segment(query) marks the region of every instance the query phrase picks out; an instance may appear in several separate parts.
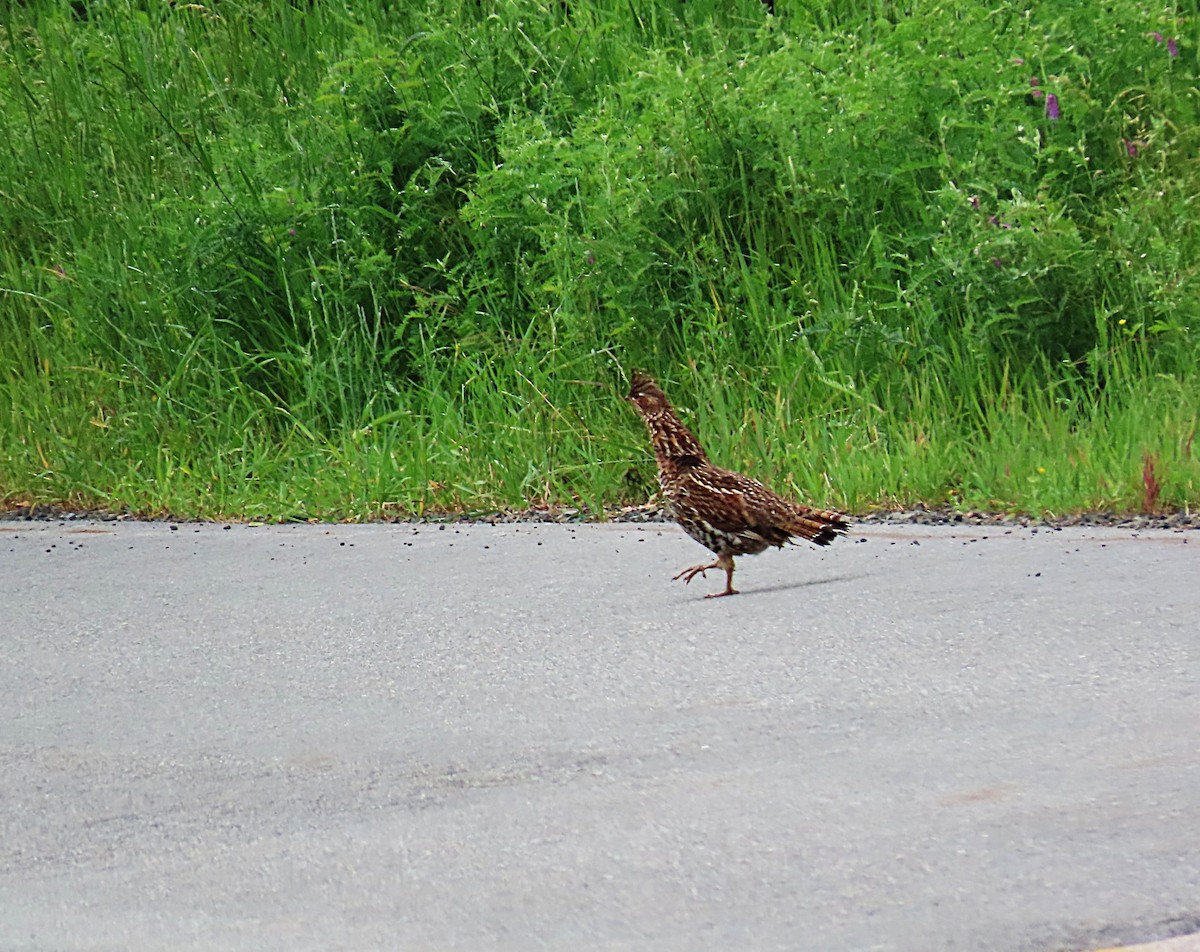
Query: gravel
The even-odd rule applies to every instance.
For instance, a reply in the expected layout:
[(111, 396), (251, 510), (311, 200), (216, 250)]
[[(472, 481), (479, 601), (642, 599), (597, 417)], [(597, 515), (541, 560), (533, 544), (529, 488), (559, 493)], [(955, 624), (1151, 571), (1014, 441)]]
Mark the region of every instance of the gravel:
[[(966, 526), (1010, 526), (1060, 528), (1072, 526), (1141, 529), (1200, 529), (1200, 512), (1184, 511), (1153, 514), (1101, 511), (1039, 516), (1022, 513), (963, 511), (919, 505), (908, 509), (851, 514), (857, 524), (961, 525)], [(383, 518), (382, 522), (503, 524), (512, 523), (586, 523), (603, 521), (621, 523), (654, 523), (671, 521), (664, 508), (655, 504), (609, 508), (599, 520), (590, 509), (567, 506), (432, 514), (422, 518)], [(228, 522), (232, 520), (181, 519), (169, 514), (158, 516), (94, 509), (74, 509), (51, 505), (17, 505), (0, 512), (0, 522), (23, 521), (67, 522), (79, 520), (167, 522)], [(263, 516), (249, 521), (275, 522), (274, 518)]]

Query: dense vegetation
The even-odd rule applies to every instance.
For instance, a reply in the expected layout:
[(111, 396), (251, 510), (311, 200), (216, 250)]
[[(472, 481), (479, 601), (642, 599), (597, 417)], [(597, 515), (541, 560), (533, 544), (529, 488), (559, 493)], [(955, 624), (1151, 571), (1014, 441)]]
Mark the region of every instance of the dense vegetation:
[(619, 398), (633, 366), (656, 373), (720, 462), (750, 470), (782, 490), (854, 511), (913, 502), (1025, 512), (1188, 507), (1200, 501), (1200, 448), (1193, 445), (1200, 399), (1200, 91), (1196, 80), (1200, 22), (1183, 4), (1127, 0), (976, 4), (970, 0), (776, 0), (774, 16), (758, 0), (599, 2), (452, 0), (168, 3), (161, 0), (25, 1), (0, 9), (0, 499), (210, 516), (349, 517), (569, 501), (594, 509), (649, 496), (654, 472), (639, 420)]

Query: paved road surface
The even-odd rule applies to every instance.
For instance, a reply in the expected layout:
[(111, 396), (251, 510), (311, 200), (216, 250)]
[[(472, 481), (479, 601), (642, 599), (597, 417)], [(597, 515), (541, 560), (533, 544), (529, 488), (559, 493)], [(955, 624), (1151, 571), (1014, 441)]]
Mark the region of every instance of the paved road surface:
[(739, 949), (1047, 952), (1145, 941), (1200, 928), (1200, 534), (1157, 531), (865, 527), (828, 550), (795, 549), (739, 560), (739, 597), (704, 601), (720, 577), (673, 584), (669, 577), (705, 553), (671, 526), (278, 527), (0, 522), (0, 697), (0, 950), (234, 950)]

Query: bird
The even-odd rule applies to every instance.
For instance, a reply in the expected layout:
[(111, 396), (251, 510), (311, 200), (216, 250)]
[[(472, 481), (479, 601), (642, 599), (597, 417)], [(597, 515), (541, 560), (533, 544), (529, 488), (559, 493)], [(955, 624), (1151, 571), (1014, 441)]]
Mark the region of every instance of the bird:
[(683, 425), (659, 385), (647, 374), (635, 370), (627, 399), (633, 403), (648, 429), (657, 464), (659, 483), (671, 514), (688, 535), (718, 556), (715, 561), (686, 568), (672, 580), (684, 579), (685, 584), (710, 569), (722, 569), (726, 574), (726, 589), (704, 596), (710, 599), (739, 593), (733, 588), (734, 556), (757, 554), (772, 546), (780, 548), (797, 536), (824, 547), (847, 532), (852, 524), (839, 512), (808, 507), (778, 495), (756, 480), (713, 464), (695, 436)]

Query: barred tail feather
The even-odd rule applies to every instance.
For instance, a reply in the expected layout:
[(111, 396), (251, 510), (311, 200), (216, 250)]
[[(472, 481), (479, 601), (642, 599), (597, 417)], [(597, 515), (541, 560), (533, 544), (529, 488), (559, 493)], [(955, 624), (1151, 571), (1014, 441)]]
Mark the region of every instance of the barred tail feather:
[(821, 546), (826, 546), (849, 530), (851, 523), (840, 513), (830, 510), (820, 510), (800, 507), (791, 523), (785, 527), (787, 531)]

